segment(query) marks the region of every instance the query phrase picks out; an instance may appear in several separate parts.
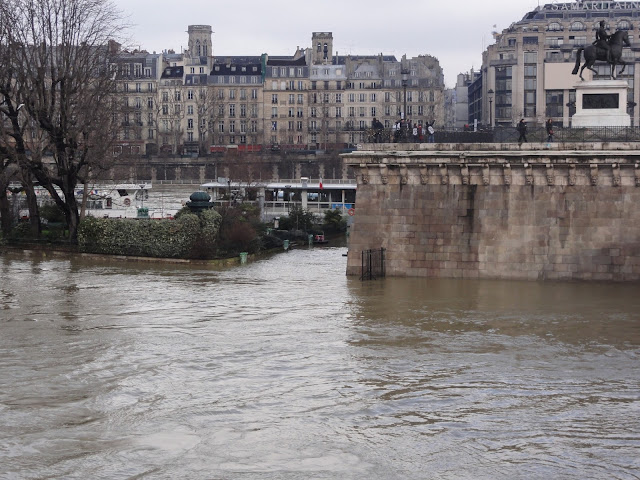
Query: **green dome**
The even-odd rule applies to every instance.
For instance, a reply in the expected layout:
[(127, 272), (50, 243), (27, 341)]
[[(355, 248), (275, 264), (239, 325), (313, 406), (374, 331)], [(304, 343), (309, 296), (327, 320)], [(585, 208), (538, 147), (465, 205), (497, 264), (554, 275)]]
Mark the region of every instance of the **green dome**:
[(193, 202), (209, 202), (211, 198), (211, 197), (207, 192), (201, 191), (197, 191), (193, 193), (192, 193), (190, 197), (190, 201)]
[(213, 207), (213, 203), (210, 202), (211, 196), (207, 192), (203, 191), (197, 191), (192, 193), (190, 197), (190, 201), (186, 202), (186, 205), (192, 212), (197, 214), (205, 209), (209, 209)]

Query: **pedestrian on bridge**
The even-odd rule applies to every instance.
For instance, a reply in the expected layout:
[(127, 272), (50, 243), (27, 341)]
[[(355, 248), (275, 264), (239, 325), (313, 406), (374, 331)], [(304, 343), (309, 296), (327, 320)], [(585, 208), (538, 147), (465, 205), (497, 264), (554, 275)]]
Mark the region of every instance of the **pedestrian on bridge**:
[(521, 119), (516, 128), (519, 133), (519, 134), (518, 142), (520, 146), (523, 142), (527, 143), (526, 134), (527, 130), (527, 126), (524, 119)]

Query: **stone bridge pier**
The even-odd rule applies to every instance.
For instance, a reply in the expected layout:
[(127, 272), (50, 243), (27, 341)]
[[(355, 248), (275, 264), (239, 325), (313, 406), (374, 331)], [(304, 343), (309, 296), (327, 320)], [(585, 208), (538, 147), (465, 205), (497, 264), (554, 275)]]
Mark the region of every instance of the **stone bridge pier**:
[(386, 273), (390, 276), (556, 280), (640, 281), (640, 144), (616, 144), (542, 145), (520, 150), (516, 144), (440, 145), (397, 145), (367, 146), (344, 156), (345, 163), (357, 171), (356, 212), (349, 239), (347, 275), (361, 275), (361, 251), (383, 247), (386, 251)]

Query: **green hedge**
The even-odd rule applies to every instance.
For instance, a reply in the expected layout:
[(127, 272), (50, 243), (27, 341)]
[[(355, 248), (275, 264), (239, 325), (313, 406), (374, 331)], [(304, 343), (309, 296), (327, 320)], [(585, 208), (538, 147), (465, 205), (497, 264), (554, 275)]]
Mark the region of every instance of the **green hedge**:
[(78, 244), (81, 251), (91, 253), (168, 258), (186, 258), (212, 256), (220, 223), (220, 215), (211, 209), (199, 215), (185, 214), (174, 220), (144, 220), (99, 218), (87, 217), (80, 223), (78, 231)]

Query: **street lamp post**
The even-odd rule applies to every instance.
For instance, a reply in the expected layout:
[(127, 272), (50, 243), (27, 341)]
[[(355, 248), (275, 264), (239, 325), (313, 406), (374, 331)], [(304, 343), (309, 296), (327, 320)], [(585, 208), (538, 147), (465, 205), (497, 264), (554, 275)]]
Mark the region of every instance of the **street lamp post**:
[(404, 97), (403, 98), (403, 117), (405, 128), (405, 132), (403, 132), (406, 139), (407, 131), (407, 94), (406, 90), (407, 90), (409, 71), (402, 67), (401, 72), (402, 84)]
[(291, 192), (290, 193), (291, 185), (285, 185), (285, 193), (287, 201), (286, 206), (288, 215), (290, 212)]
[(487, 93), (488, 94), (489, 108), (489, 127), (493, 127), (493, 118), (492, 107), (494, 91), (490, 88)]

